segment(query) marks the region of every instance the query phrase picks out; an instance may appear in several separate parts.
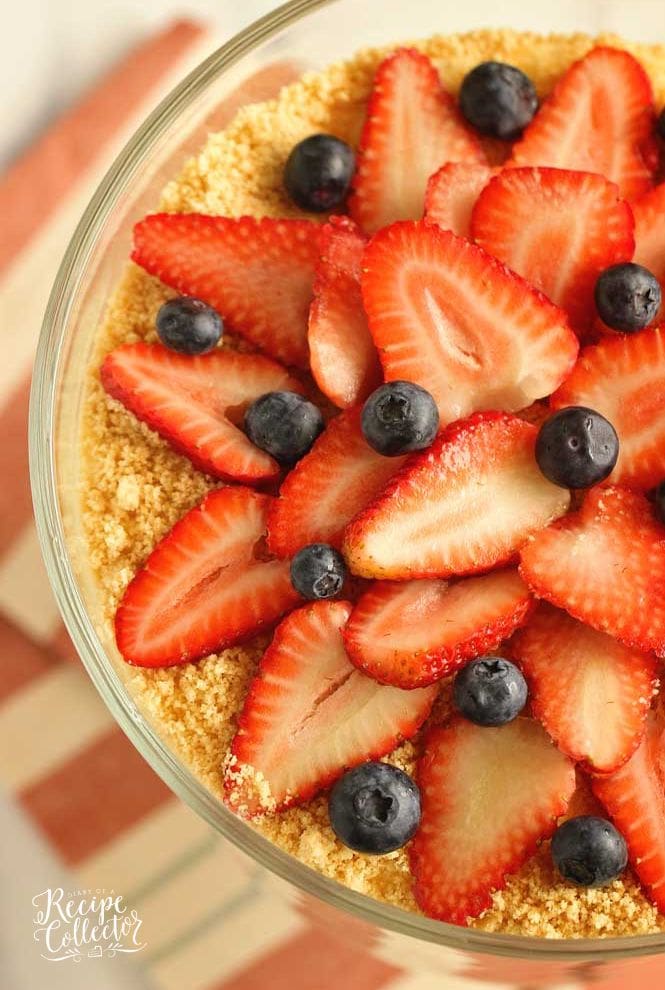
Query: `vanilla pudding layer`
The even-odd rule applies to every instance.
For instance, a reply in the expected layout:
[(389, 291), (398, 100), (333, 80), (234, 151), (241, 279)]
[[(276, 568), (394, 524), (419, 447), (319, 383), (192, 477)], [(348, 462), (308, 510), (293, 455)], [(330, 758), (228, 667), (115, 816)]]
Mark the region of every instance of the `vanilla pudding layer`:
[[(156, 339), (155, 318), (158, 307), (175, 293), (130, 263), (108, 306), (90, 370), (82, 428), (83, 464), (81, 504), (90, 560), (107, 623), (111, 627), (116, 606), (131, 578), (159, 539), (216, 483), (201, 474), (103, 391), (97, 370), (105, 354), (122, 343)], [(356, 147), (375, 70), (386, 50), (362, 51), (354, 59), (308, 75), (283, 89), (278, 99), (242, 108), (224, 131), (212, 134), (203, 148), (166, 187), (155, 209), (237, 216), (302, 217), (281, 188), (282, 167), (293, 145), (314, 132), (331, 132)], [(163, 669), (128, 668), (123, 672), (138, 705), (183, 762), (221, 800), (221, 771), (245, 695), (266, 640), (230, 649), (196, 663)], [(546, 842), (539, 853), (494, 896), (493, 906), (471, 925), (489, 931), (554, 938), (635, 935), (665, 930), (665, 919), (646, 899), (630, 873), (604, 889), (579, 889), (565, 883), (554, 871)], [(456, 93), (465, 74), (478, 63), (492, 58), (519, 66), (533, 81), (542, 98), (569, 65), (598, 43), (625, 48), (639, 59), (652, 80), (658, 109), (665, 103), (665, 47), (625, 43), (617, 37), (547, 36), (488, 30), (430, 39), (415, 45), (433, 60), (446, 87)], [(416, 912), (406, 853), (403, 849), (382, 857), (361, 856), (339, 843), (329, 826), (324, 796), (255, 825), (281, 848), (320, 872), (378, 900)], [(391, 754), (390, 761), (412, 773), (419, 746), (418, 738)], [(569, 814), (598, 813), (598, 807), (582, 782)], [(492, 162), (502, 161), (502, 151), (495, 141), (485, 143)], [(449, 705), (449, 684), (443, 681), (437, 714)], [(228, 338), (224, 346), (238, 346)]]

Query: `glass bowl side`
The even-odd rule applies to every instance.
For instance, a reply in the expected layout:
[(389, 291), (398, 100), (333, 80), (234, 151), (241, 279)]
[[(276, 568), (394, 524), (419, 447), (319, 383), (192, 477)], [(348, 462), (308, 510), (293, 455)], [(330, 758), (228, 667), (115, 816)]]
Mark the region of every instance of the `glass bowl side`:
[[(417, 0), (408, 5), (408, 20), (402, 0), (292, 0), (230, 41), (193, 72), (156, 109), (114, 163), (88, 207), (65, 254), (45, 315), (35, 366), (30, 414), (30, 462), (37, 527), (48, 573), (69, 632), (92, 679), (120, 726), (168, 786), (203, 818), (250, 857), (302, 891), (381, 929), (465, 951), (558, 960), (606, 959), (665, 951), (665, 940), (661, 936), (557, 943), (490, 934), (437, 923), (380, 903), (333, 882), (290, 857), (230, 813), (185, 769), (135, 704), (123, 680), (123, 666), (104, 622), (87, 560), (79, 510), (79, 430), (86, 379), (95, 336), (107, 299), (128, 257), (132, 222), (155, 206), (161, 189), (210, 129), (220, 127), (241, 104), (277, 95), (274, 88), (310, 69), (318, 69), (363, 47), (384, 44), (403, 38), (489, 26), (541, 30), (548, 17), (546, 4), (507, 0), (498, 12), (490, 2), (471, 0), (462, 9), (442, 11), (439, 3)], [(598, 3), (562, 0), (556, 16), (556, 31), (622, 29), (621, 23), (598, 23)], [(605, 4), (604, 10), (641, 6), (637, 4)]]

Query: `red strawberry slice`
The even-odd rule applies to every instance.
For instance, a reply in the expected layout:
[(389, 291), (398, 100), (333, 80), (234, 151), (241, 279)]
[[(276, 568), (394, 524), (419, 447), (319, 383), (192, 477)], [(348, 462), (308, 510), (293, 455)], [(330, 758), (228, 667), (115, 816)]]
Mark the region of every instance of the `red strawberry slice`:
[(452, 162), (445, 165), (429, 178), (425, 199), (425, 215), (426, 219), (462, 237), (470, 238), (471, 217), (473, 208), (479, 195), (496, 171), (483, 163)]
[(332, 217), (323, 230), (322, 256), (317, 266), (314, 284), (314, 299), (310, 308), (308, 337), (312, 375), (322, 392), (339, 407), (345, 408), (363, 401), (382, 381), (381, 369), (375, 347), (367, 326), (360, 287), (361, 263), (366, 240), (351, 221), (342, 217)]
[(665, 478), (665, 329), (647, 329), (635, 335), (608, 335), (597, 344), (583, 351), (570, 377), (551, 399), (554, 408), (572, 405), (582, 405), (596, 410), (606, 417), (616, 429), (620, 442), (618, 462), (607, 483), (624, 485), (646, 491)]
[(596, 47), (568, 69), (525, 131), (522, 139), (515, 146), (508, 166), (546, 166), (598, 173), (618, 185), (624, 198), (633, 199), (647, 191), (652, 186), (652, 174), (658, 164), (658, 151), (654, 135), (654, 109), (651, 83), (640, 63), (628, 52), (607, 47)]
[(342, 631), (353, 607), (348, 603), (328, 601), (311, 604), (296, 611), (280, 624), (250, 687), (227, 766), (225, 781), (226, 800), (238, 813), (250, 817), (305, 801), (333, 782), (346, 769), (386, 754), (404, 739), (411, 738), (428, 715), (436, 693), (436, 687), (406, 692), (378, 684), (351, 667), (343, 648)]
[(633, 211), (635, 223), (635, 249), (634, 260), (650, 270), (660, 281), (665, 281), (665, 182), (648, 192), (633, 203)]
[(574, 617), (638, 650), (665, 652), (665, 527), (656, 521), (652, 507), (643, 495), (616, 488), (595, 488), (588, 493), (580, 510), (534, 536), (521, 552), (521, 573), (535, 594), (564, 609)]
[(633, 218), (629, 205), (619, 197), (619, 188), (599, 175), (548, 168), (512, 168), (501, 172), (483, 189), (474, 208), (471, 225), (472, 235), (478, 244), (525, 278), (566, 310), (575, 329), (586, 331), (595, 316), (594, 289), (599, 273), (611, 265), (630, 260), (634, 253)]
[(215, 490), (182, 518), (155, 548), (126, 590), (115, 617), (115, 629), (118, 648), (127, 662), (143, 667), (164, 667), (191, 661), (245, 639), (270, 626), (301, 600), (290, 584), (289, 563), (269, 559), (262, 548), (269, 497), (238, 487)]
[(273, 504), (268, 516), (268, 546), (279, 557), (291, 556), (304, 546), (314, 542), (325, 542), (340, 548), (344, 528), (350, 520), (381, 492), (389, 480), (404, 463), (405, 457), (383, 457), (370, 448), (364, 439), (360, 429), (361, 409), (352, 409), (341, 414), (330, 422), (311, 450), (295, 467), (283, 482), (278, 499)]
[(409, 689), (426, 685), (453, 673), (468, 660), (494, 649), (527, 619), (533, 601), (529, 591), (515, 569), (467, 579), (451, 584), (436, 579), (401, 582), (377, 582), (358, 600), (344, 633), (345, 648), (354, 665), (379, 682)]
[(476, 411), (499, 408), (516, 411), (551, 393), (571, 371), (579, 345), (563, 311), (482, 249), (426, 221), (396, 224), (373, 237), (363, 259), (362, 291), (369, 324), (387, 380), (409, 380), (426, 388), (437, 401), (443, 425)]
[[(647, 268), (658, 278), (665, 293), (665, 183), (662, 183), (632, 204), (635, 224), (635, 251), (633, 260)], [(665, 303), (661, 308), (658, 320), (662, 320), (665, 314)]]
[(415, 879), (415, 895), (420, 908), (430, 917), (464, 926), (492, 904), (492, 892), (505, 886), (506, 875), (517, 871), (536, 850), (539, 841), (550, 836), (556, 828), (556, 819), (564, 813), (575, 788), (574, 765), (554, 747), (541, 726), (535, 721), (521, 717), (500, 728), (479, 727), (463, 719), (455, 719), (450, 725), (433, 729), (427, 737), (425, 752), (417, 770), (422, 802), (422, 823), (410, 847), (411, 868)]
[(532, 425), (506, 413), (483, 413), (447, 427), (427, 451), (413, 456), (385, 489), (346, 529), (343, 549), (353, 572), (360, 576), (404, 580), (413, 578), (460, 575), (484, 571), (508, 561), (529, 536), (566, 512), (570, 499), (568, 491), (550, 484), (537, 467), (534, 451), (537, 429)]
[(188, 457), (197, 468), (218, 478), (250, 482), (278, 477), (281, 468), (273, 458), (253, 445), (239, 426), (245, 410), (255, 399), (269, 391), (284, 389), (301, 392), (303, 387), (278, 364), (262, 356), (238, 353), (227, 349), (218, 349), (208, 354), (194, 357), (177, 354), (160, 345), (140, 343), (122, 345), (107, 356), (100, 370), (102, 382), (107, 392), (163, 437), (179, 452)]
[(370, 234), (399, 219), (416, 219), (422, 216), (428, 177), (447, 161), (484, 162), (484, 156), (479, 141), (464, 122), (453, 97), (443, 89), (436, 68), (425, 55), (413, 49), (399, 49), (381, 63), (377, 71), (360, 142), (353, 194), (349, 202), (350, 215)]
[(645, 736), (638, 750), (627, 763), (611, 775), (594, 777), (592, 784), (595, 795), (603, 804), (627, 843), (630, 862), (647, 894), (661, 912), (665, 912), (665, 721), (656, 713), (651, 714)]
[(289, 365), (308, 367), (307, 326), (315, 267), (320, 253), (320, 226), (310, 221), (244, 217), (237, 219), (196, 214), (154, 214), (135, 225), (132, 259), (150, 273), (180, 292), (200, 298), (218, 310), (231, 330), (242, 335), (258, 348)]
[(532, 713), (539, 719), (562, 752), (598, 772), (611, 772), (626, 762), (640, 743), (650, 703), (658, 684), (655, 657), (628, 648), (605, 634), (592, 629), (549, 605), (542, 604), (511, 643), (511, 654), (517, 659), (528, 682)]

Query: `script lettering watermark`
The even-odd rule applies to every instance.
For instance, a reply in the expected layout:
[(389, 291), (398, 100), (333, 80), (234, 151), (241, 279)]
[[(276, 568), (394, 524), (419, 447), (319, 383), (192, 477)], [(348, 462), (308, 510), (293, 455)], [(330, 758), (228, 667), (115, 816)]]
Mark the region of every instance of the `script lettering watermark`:
[(72, 960), (78, 963), (84, 955), (89, 958), (113, 957), (120, 953), (137, 953), (147, 945), (138, 938), (143, 923), (135, 910), (127, 906), (122, 895), (102, 888), (70, 891), (58, 887), (46, 889), (33, 897), (32, 903), (36, 911), (33, 917), (35, 941), (40, 944), (42, 957), (50, 961)]

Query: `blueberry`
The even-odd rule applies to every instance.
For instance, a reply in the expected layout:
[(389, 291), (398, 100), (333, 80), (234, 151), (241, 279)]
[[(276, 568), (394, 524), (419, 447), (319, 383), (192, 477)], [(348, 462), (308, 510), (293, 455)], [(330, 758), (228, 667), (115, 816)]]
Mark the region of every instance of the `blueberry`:
[(299, 208), (312, 212), (325, 212), (340, 206), (346, 198), (355, 168), (355, 155), (353, 149), (342, 140), (328, 134), (315, 134), (298, 143), (292, 150), (286, 163), (283, 179), (288, 194)]
[(535, 451), (536, 460), (541, 471), (552, 483), (565, 488), (576, 489), (587, 488), (600, 482), (609, 476), (616, 464), (619, 452), (619, 441), (614, 427), (598, 412), (583, 406), (570, 406), (557, 411), (544, 422), (538, 434)]
[(370, 854), (384, 854), (400, 848), (414, 836), (420, 822), (421, 810), (419, 789), (411, 777), (399, 769), (389, 764), (371, 761), (360, 765), (342, 776), (334, 786), (329, 797), (329, 814), (331, 826), (339, 839), (347, 846), (359, 852)]
[(552, 838), (551, 851), (555, 865), (564, 879), (579, 886), (592, 887), (601, 887), (611, 882), (625, 870), (628, 858), (625, 840), (612, 823), (599, 817), (591, 816), (580, 816), (568, 820), (559, 827)]
[(220, 316), (216, 310), (197, 298), (182, 296), (168, 301), (161, 306), (156, 316), (156, 329), (161, 342), (171, 350), (190, 355), (203, 354), (213, 349), (221, 338), (223, 331), (223, 324)]
[(661, 288), (657, 279), (649, 270), (638, 264), (629, 262), (612, 266), (604, 270), (598, 278), (595, 287), (595, 301), (597, 310), (602, 320), (612, 329), (627, 333), (638, 331), (649, 325), (657, 316), (661, 303)]
[(307, 600), (329, 599), (341, 592), (346, 576), (346, 566), (343, 556), (329, 544), (318, 543), (305, 546), (292, 559), (290, 571), (292, 586)]
[(434, 398), (423, 388), (408, 381), (392, 381), (377, 388), (366, 401), (362, 411), (361, 426), (363, 434), (368, 444), (379, 453), (385, 456), (394, 456), (423, 449), (430, 445), (438, 432), (439, 424), (439, 414)]
[(283, 466), (292, 465), (305, 455), (324, 428), (324, 422), (320, 410), (313, 404), (297, 393), (286, 391), (273, 391), (265, 394), (254, 401), (247, 409), (244, 420), (244, 429), (250, 440), (258, 447), (268, 453)]
[(458, 672), (453, 682), (453, 697), (454, 703), (459, 712), (475, 724), (483, 726), (499, 726), (511, 721), (522, 711), (527, 699), (527, 685), (519, 668), (509, 661), (500, 657), (487, 656), (473, 660)]
[(505, 140), (512, 140), (518, 137), (534, 116), (538, 108), (538, 99), (533, 83), (522, 71), (511, 65), (495, 61), (488, 61), (480, 64), (470, 71), (463, 80), (460, 92), (460, 107), (465, 118), (481, 133)]
[(661, 139), (665, 140), (665, 109), (664, 107), (657, 119), (656, 128), (657, 133)]

